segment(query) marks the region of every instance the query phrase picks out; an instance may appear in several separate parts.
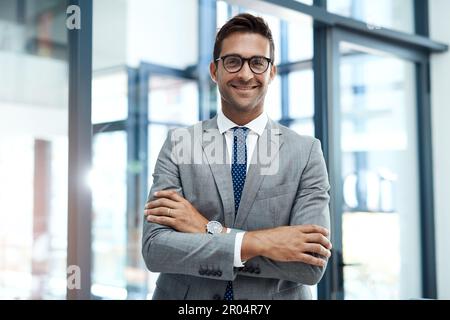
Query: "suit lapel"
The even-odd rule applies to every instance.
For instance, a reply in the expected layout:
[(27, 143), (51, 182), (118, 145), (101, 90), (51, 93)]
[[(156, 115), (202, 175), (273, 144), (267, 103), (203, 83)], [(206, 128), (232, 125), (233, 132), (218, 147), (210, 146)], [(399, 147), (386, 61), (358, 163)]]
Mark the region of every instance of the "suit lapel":
[[(269, 167), (279, 153), (279, 150), (283, 143), (281, 131), (279, 127), (276, 123), (269, 119), (263, 134), (258, 138), (257, 146), (253, 152), (252, 159), (247, 175), (236, 219), (234, 226), (236, 228), (241, 228), (244, 224), (246, 220), (255, 199), (257, 193), (266, 175), (262, 174), (265, 168)], [(264, 167), (258, 159), (258, 152), (266, 152), (268, 141), (270, 141), (270, 155), (265, 156), (269, 158)], [(233, 190), (231, 184), (231, 193)]]
[[(222, 163), (216, 163), (209, 152), (206, 152), (207, 146), (211, 144), (210, 137), (212, 135), (216, 136), (221, 141), (215, 146), (219, 147), (223, 147), (224, 152), (227, 152), (225, 137), (219, 133), (217, 125), (217, 116), (209, 120), (208, 120), (203, 123), (202, 145), (203, 153), (207, 160), (220, 195), (224, 211), (224, 218), (225, 226), (233, 226), (235, 218), (234, 211), (234, 197), (231, 173), (230, 165), (226, 162)], [(204, 191), (208, 193), (208, 190)]]

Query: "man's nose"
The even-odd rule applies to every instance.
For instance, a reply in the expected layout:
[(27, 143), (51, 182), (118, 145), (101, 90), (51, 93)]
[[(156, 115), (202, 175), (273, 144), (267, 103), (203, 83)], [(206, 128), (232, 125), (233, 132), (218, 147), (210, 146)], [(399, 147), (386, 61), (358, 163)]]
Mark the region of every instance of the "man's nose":
[(245, 81), (247, 81), (253, 78), (254, 76), (254, 74), (250, 68), (248, 61), (245, 61), (241, 69), (238, 74), (238, 77)]

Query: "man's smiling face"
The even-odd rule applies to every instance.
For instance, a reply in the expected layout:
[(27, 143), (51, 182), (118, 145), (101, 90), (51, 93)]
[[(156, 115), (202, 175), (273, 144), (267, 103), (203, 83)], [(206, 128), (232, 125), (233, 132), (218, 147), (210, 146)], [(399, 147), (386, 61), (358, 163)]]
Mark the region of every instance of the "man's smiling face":
[[(270, 81), (275, 77), (276, 69), (271, 63), (266, 72), (260, 74), (256, 74), (252, 72), (247, 61), (243, 65), (240, 71), (235, 73), (230, 73), (225, 70), (223, 64), (223, 60), (219, 60), (216, 65), (212, 62), (210, 68), (212, 79), (217, 83), (221, 95), (222, 109), (225, 114), (228, 113), (238, 114), (242, 113), (258, 115), (263, 112), (264, 100)], [(257, 56), (270, 57), (270, 44), (268, 39), (261, 35), (256, 33), (245, 33), (237, 32), (231, 34), (223, 40), (220, 57), (234, 54), (246, 58)]]

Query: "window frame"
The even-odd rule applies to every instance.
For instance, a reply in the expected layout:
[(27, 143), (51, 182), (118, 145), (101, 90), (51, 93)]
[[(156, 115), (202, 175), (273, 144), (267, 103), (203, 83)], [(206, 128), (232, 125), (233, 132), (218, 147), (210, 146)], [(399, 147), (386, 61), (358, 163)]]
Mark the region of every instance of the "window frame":
[[(422, 248), (422, 276), (423, 296), (427, 298), (437, 298), (434, 223), (431, 129), (431, 114), (429, 68), (429, 54), (448, 51), (448, 45), (434, 41), (428, 37), (428, 0), (414, 0), (416, 34), (410, 34), (384, 28), (371, 30), (366, 23), (326, 12), (326, 0), (314, 0), (313, 6), (291, 0), (228, 0), (227, 3), (267, 12), (277, 16), (289, 16), (300, 13), (313, 17), (314, 23), (314, 56), (312, 61), (279, 64), (280, 74), (285, 75), (295, 69), (312, 64), (314, 75), (314, 90), (315, 106), (314, 121), (316, 137), (321, 140), (325, 158), (328, 165), (332, 185), (338, 182), (336, 155), (336, 138), (333, 134), (336, 127), (336, 118), (333, 113), (334, 99), (329, 99), (336, 77), (336, 47), (332, 42), (341, 33), (345, 32), (371, 43), (378, 43), (384, 48), (400, 48), (397, 53), (421, 57), (416, 66), (417, 101), (419, 124), (419, 159), (421, 190)], [(85, 169), (91, 165), (92, 128), (97, 133), (100, 123), (92, 127), (91, 120), (92, 38), (92, 2), (80, 0), (67, 0), (67, 5), (78, 5), (83, 15), (81, 30), (69, 30), (69, 192), (68, 265), (76, 264), (83, 270), (91, 270), (90, 234), (91, 230), (91, 193), (83, 189)], [(208, 63), (212, 51), (211, 40), (216, 30), (215, 0), (200, 0), (199, 55), (198, 65), (182, 70), (144, 65), (136, 69), (128, 68), (128, 98), (129, 110), (128, 119), (113, 123), (109, 130), (128, 130), (128, 161), (143, 161), (143, 170), (137, 175), (128, 173), (127, 200), (127, 221), (133, 221), (140, 215), (142, 204), (146, 200), (148, 122), (145, 99), (148, 92), (148, 74), (159, 71), (169, 73), (181, 71), (183, 75), (197, 80), (199, 85), (200, 121), (215, 115), (216, 110), (207, 107), (211, 101), (217, 100), (208, 75), (201, 72)], [(339, 299), (339, 265), (343, 262), (333, 257), (319, 287), (319, 299)], [(91, 297), (90, 291), (91, 285), (90, 272), (82, 272), (81, 290), (68, 290), (67, 299), (87, 299)], [(286, 83), (282, 85), (282, 122), (289, 124), (290, 119), (287, 108), (288, 87)], [(332, 191), (331, 210), (333, 219), (339, 219), (335, 213), (340, 204), (340, 196)]]

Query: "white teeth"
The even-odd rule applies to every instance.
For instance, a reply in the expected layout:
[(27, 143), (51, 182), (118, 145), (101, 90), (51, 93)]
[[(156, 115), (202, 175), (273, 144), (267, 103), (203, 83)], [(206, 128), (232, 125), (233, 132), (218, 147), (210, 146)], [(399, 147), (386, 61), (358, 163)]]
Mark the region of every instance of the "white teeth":
[(232, 86), (235, 88), (239, 90), (251, 90), (257, 88), (255, 87), (248, 87), (236, 86)]

